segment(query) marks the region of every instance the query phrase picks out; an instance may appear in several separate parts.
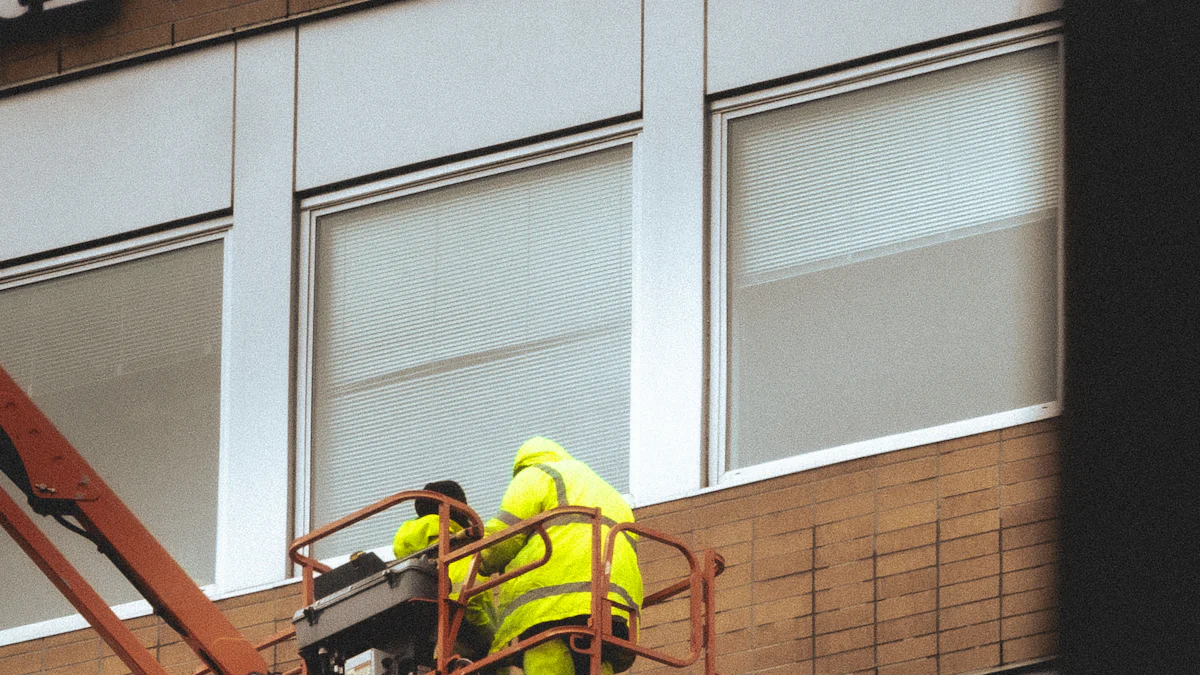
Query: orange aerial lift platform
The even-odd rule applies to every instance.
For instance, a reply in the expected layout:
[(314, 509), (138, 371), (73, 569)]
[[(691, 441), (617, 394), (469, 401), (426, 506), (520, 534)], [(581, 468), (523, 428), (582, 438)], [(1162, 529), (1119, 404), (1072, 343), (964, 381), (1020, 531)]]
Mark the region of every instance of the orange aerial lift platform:
[[(32, 510), (93, 541), (205, 664), (195, 675), (268, 675), (271, 671), (258, 651), (294, 638), (303, 664), (282, 675), (340, 675), (347, 659), (371, 648), (386, 653), (388, 675), (468, 675), (518, 661), (522, 651), (552, 638), (565, 638), (573, 650), (588, 656), (590, 675), (601, 675), (601, 650), (605, 644), (672, 667), (687, 667), (703, 659), (705, 675), (714, 675), (714, 578), (724, 570), (723, 559), (712, 549), (698, 555), (679, 539), (633, 522), (607, 526), (597, 509), (567, 506), (549, 511), (485, 538), (481, 519), (470, 507), (437, 493), (421, 491), (400, 492), (294, 540), (287, 552), (300, 571), (304, 605), (288, 628), (256, 646), (246, 640), (0, 366), (0, 469), (24, 494)], [(592, 610), (586, 626), (562, 626), (514, 643), (473, 662), (457, 654), (467, 600), (546, 563), (554, 555), (546, 529), (557, 517), (592, 523)], [(165, 670), (17, 503), (0, 489), (0, 524), (99, 634), (134, 675), (167, 675)], [(440, 536), (436, 544), (402, 560), (385, 563), (369, 553), (335, 569), (308, 556), (315, 541), (417, 497), (439, 501)], [(615, 537), (626, 533), (676, 550), (688, 566), (688, 575), (646, 596), (641, 608), (628, 606), (608, 598), (608, 576)], [(670, 654), (637, 643), (642, 611), (686, 593), (688, 597), (691, 629), (687, 654)], [(546, 552), (542, 559), (473, 585), (481, 551), (519, 533), (544, 539)], [(450, 563), (472, 559), (468, 580), (454, 599), (448, 573)], [(630, 613), (629, 640), (613, 634), (611, 618), (614, 605)], [(449, 536), (450, 513), (464, 514), (471, 524), (458, 535)]]

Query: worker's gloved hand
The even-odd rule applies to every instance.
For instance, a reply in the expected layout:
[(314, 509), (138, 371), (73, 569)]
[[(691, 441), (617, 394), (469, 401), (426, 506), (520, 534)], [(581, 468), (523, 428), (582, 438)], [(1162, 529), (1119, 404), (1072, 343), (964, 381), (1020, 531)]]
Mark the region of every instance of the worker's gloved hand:
[(482, 538), (484, 533), (474, 526), (472, 526), (450, 536), (450, 540), (451, 550), (473, 542), (477, 541)]
[[(463, 531), (450, 536), (449, 547), (452, 551), (463, 546), (477, 541), (480, 537), (471, 537), (468, 531)], [(435, 541), (424, 548), (404, 557), (407, 558), (422, 558), (435, 559), (438, 557), (439, 547), (437, 542)]]

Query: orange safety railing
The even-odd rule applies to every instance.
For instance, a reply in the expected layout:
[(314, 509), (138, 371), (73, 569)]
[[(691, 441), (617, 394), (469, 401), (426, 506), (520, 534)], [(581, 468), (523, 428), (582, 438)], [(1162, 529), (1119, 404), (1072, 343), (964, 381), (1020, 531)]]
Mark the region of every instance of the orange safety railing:
[[(591, 675), (600, 675), (602, 646), (608, 644), (628, 650), (642, 657), (676, 668), (688, 667), (704, 656), (705, 675), (715, 675), (714, 642), (714, 617), (715, 577), (724, 572), (724, 559), (712, 549), (705, 550), (701, 559), (680, 539), (635, 523), (620, 523), (610, 527), (606, 539), (603, 535), (604, 519), (597, 508), (568, 506), (550, 510), (483, 538), (483, 522), (469, 506), (430, 490), (400, 492), (296, 539), (289, 548), (289, 557), (300, 566), (305, 606), (314, 603), (314, 574), (331, 571), (328, 566), (300, 552), (325, 537), (404, 502), (424, 498), (439, 502), (439, 531), (437, 565), (438, 584), (437, 673), (445, 675), (467, 675), (495, 665), (516, 662), (525, 650), (555, 638), (569, 639), (572, 651), (589, 655)], [(592, 532), (591, 618), (586, 626), (560, 626), (523, 640), (516, 640), (500, 650), (470, 664), (456, 659), (453, 651), (469, 599), (547, 563), (554, 553), (547, 530), (550, 521), (566, 517), (589, 520)], [(688, 576), (646, 596), (640, 609), (609, 598), (610, 571), (616, 537), (626, 533), (661, 543), (676, 550), (687, 560)], [(686, 591), (690, 593), (690, 637), (688, 654), (679, 657), (637, 643), (643, 610), (666, 602)], [(474, 584), (482, 551), (517, 535), (540, 536), (546, 551), (540, 559)], [(470, 567), (457, 601), (450, 598), (449, 564), (471, 557)], [(612, 611), (615, 606), (629, 614), (629, 640), (612, 633)], [(470, 524), (452, 542), (448, 526), (451, 510), (467, 515)], [(275, 635), (260, 645), (260, 650), (282, 642), (295, 635), (291, 627)], [(305, 672), (304, 664), (281, 675), (297, 675)]]
[[(471, 556), (504, 540), (520, 534), (538, 533), (545, 539), (547, 552), (542, 559), (492, 578), (487, 583), (471, 588), (471, 574), (459, 595), (463, 601), (480, 592), (486, 591), (547, 562), (551, 556), (551, 548), (544, 528), (547, 522), (557, 518), (585, 516), (591, 521), (592, 533), (591, 617), (587, 626), (565, 626), (552, 628), (524, 640), (518, 640), (483, 659), (453, 671), (445, 670), (439, 654), (439, 671), (456, 675), (465, 675), (494, 665), (513, 662), (525, 650), (552, 639), (562, 637), (570, 640), (572, 651), (588, 654), (590, 658), (590, 675), (600, 675), (602, 646), (609, 644), (629, 650), (640, 656), (674, 667), (684, 667), (694, 664), (704, 654), (706, 675), (715, 675), (714, 642), (715, 627), (713, 622), (715, 587), (714, 579), (724, 570), (724, 559), (712, 549), (704, 551), (703, 565), (685, 543), (674, 537), (634, 523), (620, 523), (611, 527), (604, 546), (600, 547), (604, 523), (599, 509), (567, 506), (547, 511), (450, 553), (446, 564)], [(625, 532), (665, 544), (678, 550), (688, 562), (689, 573), (687, 577), (645, 597), (641, 608), (633, 607), (609, 598), (610, 570), (617, 536)], [(629, 634), (634, 637), (638, 634), (642, 610), (665, 602), (685, 591), (690, 591), (690, 651), (685, 657), (673, 656), (612, 634), (612, 610), (614, 606), (625, 610), (630, 616)]]

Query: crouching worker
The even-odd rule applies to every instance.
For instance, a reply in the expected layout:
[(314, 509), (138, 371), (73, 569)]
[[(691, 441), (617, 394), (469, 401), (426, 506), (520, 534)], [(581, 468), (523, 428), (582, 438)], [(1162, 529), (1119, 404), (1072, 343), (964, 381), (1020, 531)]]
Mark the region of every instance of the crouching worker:
[[(492, 640), (494, 628), (494, 608), (490, 592), (484, 592), (473, 596), (468, 600), (463, 622), (460, 629), (456, 651), (464, 657), (473, 661), (480, 659), (487, 655)], [(438, 500), (422, 498), (414, 501), (414, 508), (418, 517), (403, 523), (397, 531), (393, 540), (393, 552), (397, 560), (418, 552), (437, 542), (439, 534)], [(470, 558), (454, 561), (449, 565), (448, 573), (452, 586), (451, 599), (457, 599), (469, 570)], [(430, 482), (422, 489), (442, 494), (465, 504), (467, 500), (462, 487), (454, 480)], [(451, 535), (457, 534), (470, 525), (465, 516), (452, 510), (449, 528)], [(477, 575), (473, 585), (481, 584), (487, 580)]]
[[(586, 626), (591, 610), (591, 522), (568, 516), (548, 521), (546, 529), (553, 547), (550, 561), (499, 586), (497, 600), (499, 623), (491, 651), (503, 649), (513, 638), (526, 639), (548, 629), (563, 626)], [(634, 521), (631, 509), (619, 493), (583, 463), (572, 458), (559, 444), (542, 437), (533, 437), (518, 449), (513, 468), (513, 478), (504, 495), (499, 514), (485, 525), (489, 535), (535, 515), (564, 505), (600, 508), (603, 518), (603, 542), (613, 524)], [(567, 639), (559, 638), (546, 642), (524, 651), (522, 667), (525, 675), (588, 675), (590, 657), (570, 650)], [(640, 609), (643, 598), (643, 583), (637, 564), (633, 533), (617, 537), (612, 562), (610, 600)], [(516, 535), (483, 552), (484, 573), (490, 574), (523, 566), (541, 558), (546, 550), (541, 536)], [(605, 675), (630, 669), (635, 655), (628, 650), (605, 644), (601, 653)], [(618, 637), (629, 639), (628, 613), (614, 605), (612, 633)]]

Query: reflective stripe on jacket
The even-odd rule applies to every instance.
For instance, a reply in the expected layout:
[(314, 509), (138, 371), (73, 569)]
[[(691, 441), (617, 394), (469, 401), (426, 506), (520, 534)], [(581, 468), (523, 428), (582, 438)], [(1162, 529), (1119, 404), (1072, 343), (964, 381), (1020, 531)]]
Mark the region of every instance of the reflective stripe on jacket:
[[(398, 559), (411, 555), (437, 542), (439, 531), (438, 514), (430, 514), (403, 523), (397, 531), (393, 541), (393, 554)], [(490, 627), (494, 622), (495, 612), (490, 591), (473, 596), (468, 602), (465, 617), (472, 624), (483, 627)], [(457, 599), (469, 569), (470, 557), (452, 563), (449, 567), (448, 572), (452, 586), (451, 599)], [(449, 532), (454, 535), (462, 531), (462, 527), (452, 521), (449, 524)], [(481, 576), (476, 575), (475, 585), (479, 585), (487, 580)]]
[[(590, 613), (591, 549), (591, 526), (584, 516), (568, 516), (546, 523), (553, 550), (548, 563), (499, 586), (497, 602), (499, 625), (493, 644), (493, 651), (500, 649), (513, 638), (536, 624)], [(503, 497), (500, 513), (485, 525), (488, 535), (543, 512), (561, 506), (599, 507), (603, 516), (602, 541), (606, 541), (610, 527), (617, 523), (634, 522), (632, 511), (620, 494), (586, 465), (572, 458), (561, 446), (546, 438), (536, 437), (524, 443), (518, 451), (514, 465), (514, 476)], [(634, 535), (617, 536), (613, 558), (609, 598), (616, 602), (640, 608), (643, 598), (643, 583), (637, 564)], [(540, 559), (545, 550), (541, 536), (517, 535), (483, 552), (484, 573), (513, 569)], [(614, 606), (613, 615), (627, 617), (629, 613)]]

